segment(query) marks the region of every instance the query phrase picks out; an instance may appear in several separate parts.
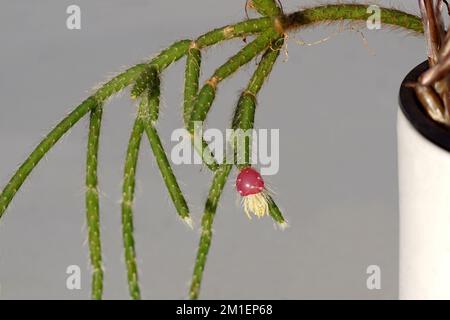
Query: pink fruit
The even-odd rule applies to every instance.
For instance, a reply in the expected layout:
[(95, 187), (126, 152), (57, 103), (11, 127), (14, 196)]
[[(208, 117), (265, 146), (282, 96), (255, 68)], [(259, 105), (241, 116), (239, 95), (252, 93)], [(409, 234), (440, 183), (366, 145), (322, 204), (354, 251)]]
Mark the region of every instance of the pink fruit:
[(236, 188), (238, 192), (241, 196), (247, 196), (257, 194), (264, 190), (264, 181), (261, 176), (259, 172), (254, 169), (250, 167), (242, 169), (239, 174), (236, 181)]

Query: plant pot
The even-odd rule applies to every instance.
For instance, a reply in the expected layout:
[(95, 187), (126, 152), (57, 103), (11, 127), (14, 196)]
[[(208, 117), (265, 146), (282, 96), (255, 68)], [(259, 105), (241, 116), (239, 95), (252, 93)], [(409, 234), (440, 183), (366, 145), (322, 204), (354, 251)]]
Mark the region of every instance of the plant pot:
[(416, 81), (419, 75), (428, 68), (428, 63), (424, 62), (416, 67), (407, 75), (402, 84), (399, 100), (400, 107), (397, 123), (398, 149), (399, 195), (400, 222), (399, 299), (450, 299), (450, 128), (435, 122), (429, 117), (419, 103), (412, 88), (408, 88), (403, 84)]

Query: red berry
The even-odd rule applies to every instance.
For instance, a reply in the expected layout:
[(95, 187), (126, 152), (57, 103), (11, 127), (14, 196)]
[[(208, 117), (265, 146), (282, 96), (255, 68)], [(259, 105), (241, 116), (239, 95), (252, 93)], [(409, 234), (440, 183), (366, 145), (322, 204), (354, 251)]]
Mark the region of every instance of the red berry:
[(250, 167), (242, 169), (239, 174), (236, 181), (236, 188), (241, 196), (245, 196), (257, 194), (264, 190), (264, 181), (261, 176), (259, 172), (254, 169)]

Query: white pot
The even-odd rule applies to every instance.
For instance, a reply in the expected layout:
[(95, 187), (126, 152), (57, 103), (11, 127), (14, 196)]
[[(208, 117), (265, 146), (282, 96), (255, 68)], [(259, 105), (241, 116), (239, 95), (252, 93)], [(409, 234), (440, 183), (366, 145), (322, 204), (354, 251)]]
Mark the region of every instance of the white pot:
[(398, 146), (399, 193), (400, 227), (399, 299), (450, 299), (450, 144), (450, 129), (431, 120), (418, 103), (413, 90), (404, 86), (405, 82), (414, 82), (417, 78), (429, 65), (425, 62), (413, 69), (405, 79), (400, 92), (400, 106), (397, 125)]

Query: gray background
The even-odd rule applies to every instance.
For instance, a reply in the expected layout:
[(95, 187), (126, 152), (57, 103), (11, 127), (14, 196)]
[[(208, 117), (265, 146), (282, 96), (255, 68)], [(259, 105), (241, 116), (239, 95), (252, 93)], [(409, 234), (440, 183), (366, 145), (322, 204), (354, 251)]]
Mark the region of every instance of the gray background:
[[(277, 192), (276, 198), (292, 226), (284, 232), (276, 231), (270, 218), (249, 221), (239, 207), (231, 178), (223, 196), (214, 227), (215, 233), (203, 284), (202, 298), (289, 298), (395, 299), (397, 295), (398, 218), (395, 127), (399, 84), (408, 71), (425, 58), (424, 40), (402, 31), (363, 31), (375, 55), (370, 54), (358, 33), (347, 31), (320, 45), (309, 47), (296, 45), (293, 33), (289, 42), (289, 61), (278, 63), (267, 85), (260, 94), (256, 125), (260, 128), (280, 128), (280, 172), (266, 179)], [(14, 1), (0, 0), (0, 184), (5, 184), (17, 166), (56, 122), (89, 94), (90, 88), (121, 67), (139, 62), (179, 39), (194, 37), (212, 28), (242, 20), (244, 0), (178, 0)], [(42, 298), (89, 299), (89, 270), (83, 190), (87, 119), (83, 119), (42, 161), (13, 202), (0, 224), (0, 298)], [(143, 298), (186, 298), (199, 234), (198, 226), (211, 177), (210, 173), (196, 165), (175, 167), (198, 227), (192, 232), (177, 219), (148, 146), (144, 143), (140, 160), (135, 219), (137, 247)], [(124, 156), (134, 113), (134, 104), (125, 95), (112, 100), (106, 108), (100, 155), (101, 216), (105, 272), (105, 298), (128, 298), (121, 244), (119, 205)], [(181, 126), (182, 76), (184, 65), (180, 62), (169, 69), (164, 78), (162, 115), (159, 128), (166, 147), (171, 148), (170, 132)], [(253, 62), (222, 86), (208, 123), (210, 127), (226, 128), (239, 93), (254, 68)], [(205, 55), (204, 78), (244, 44), (240, 39), (211, 48)], [(70, 291), (65, 288), (66, 268), (73, 263), (82, 267), (82, 291)], [(66, 30), (66, 7), (76, 3), (82, 8), (82, 31)], [(382, 273), (382, 290), (366, 289), (366, 267), (373, 264), (380, 265)], [(304, 30), (296, 35), (314, 42), (334, 32), (337, 26)], [(283, 0), (285, 11), (289, 12), (316, 1)], [(416, 1), (380, 1), (417, 13)]]

